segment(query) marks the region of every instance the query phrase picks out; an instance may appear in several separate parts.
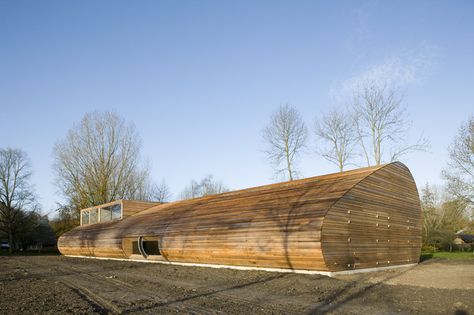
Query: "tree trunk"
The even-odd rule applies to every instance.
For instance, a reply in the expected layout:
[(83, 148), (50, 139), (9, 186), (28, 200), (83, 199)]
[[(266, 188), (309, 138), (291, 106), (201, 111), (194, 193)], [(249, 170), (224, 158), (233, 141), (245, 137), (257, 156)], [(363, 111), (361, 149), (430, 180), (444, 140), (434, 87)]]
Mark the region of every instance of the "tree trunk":
[(292, 181), (293, 179), (292, 171), (291, 166), (291, 164), (288, 157), (287, 158), (287, 165), (289, 177), (289, 180)]
[(287, 168), (290, 182), (291, 181), (293, 180), (293, 177), (291, 165), (289, 149), (288, 144), (288, 139), (286, 139), (285, 148), (285, 154), (286, 156)]

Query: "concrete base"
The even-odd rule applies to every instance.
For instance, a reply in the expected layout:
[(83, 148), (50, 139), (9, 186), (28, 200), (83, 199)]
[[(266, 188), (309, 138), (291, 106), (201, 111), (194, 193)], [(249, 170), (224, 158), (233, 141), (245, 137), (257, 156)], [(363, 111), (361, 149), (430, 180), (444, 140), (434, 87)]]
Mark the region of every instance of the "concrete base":
[(333, 272), (326, 271), (306, 270), (293, 269), (273, 268), (242, 266), (223, 265), (213, 264), (190, 263), (180, 262), (175, 262), (155, 260), (135, 259), (131, 259), (111, 258), (87, 256), (69, 255), (63, 255), (66, 257), (105, 260), (128, 261), (137, 262), (154, 263), (172, 265), (200, 267), (217, 268), (224, 268), (240, 270), (269, 271), (268, 272), (294, 273), (301, 274), (322, 275), (332, 277), (340, 275), (348, 275), (360, 273), (380, 271), (398, 268), (404, 268), (416, 266), (418, 264), (409, 264), (389, 266), (382, 267), (348, 270)]

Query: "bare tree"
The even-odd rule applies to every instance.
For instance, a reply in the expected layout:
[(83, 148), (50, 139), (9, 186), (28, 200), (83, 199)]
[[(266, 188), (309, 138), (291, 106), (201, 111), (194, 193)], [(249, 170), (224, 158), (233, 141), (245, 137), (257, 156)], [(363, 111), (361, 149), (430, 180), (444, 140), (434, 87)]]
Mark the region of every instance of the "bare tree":
[(20, 234), (28, 232), (29, 227), (33, 226), (30, 221), (34, 217), (30, 214), (36, 207), (35, 197), (32, 186), (30, 185), (31, 169), (29, 160), (26, 153), (20, 150), (8, 148), (9, 149), (0, 149), (0, 230), (8, 239), (10, 246), (10, 253), (17, 236)]
[(360, 91), (356, 92), (354, 98), (354, 124), (361, 150), (368, 165), (379, 165), (385, 161), (384, 155), (389, 149), (389, 160), (393, 161), (408, 153), (415, 151), (425, 151), (429, 148), (429, 144), (428, 140), (422, 137), (414, 144), (408, 144), (406, 140), (411, 124), (407, 118), (406, 110), (401, 105), (402, 98), (392, 89), (385, 85), (381, 85), (373, 83), (362, 86)]
[(287, 173), (288, 179), (292, 180), (297, 176), (296, 160), (304, 149), (307, 137), (307, 129), (304, 122), (296, 109), (287, 104), (280, 106), (278, 110), (272, 115), (269, 125), (263, 129), (263, 138), (267, 146), (265, 152), (268, 159), (273, 165), (277, 175), (283, 173)]
[(55, 145), (54, 152), (55, 161), (54, 168), (57, 178), (57, 184), (62, 195), (66, 200), (67, 208), (77, 214), (79, 209), (105, 203), (119, 199), (139, 199), (143, 198), (149, 184), (149, 169), (140, 163), (140, 150), (141, 142), (133, 124), (127, 123), (114, 112), (93, 112), (85, 115), (81, 121), (71, 129), (66, 137)]
[(473, 206), (474, 206), (474, 116), (471, 116), (468, 122), (460, 127), (457, 135), (449, 148), (449, 157), (448, 168), (443, 171), (443, 176), (447, 181), (447, 188), (450, 193), (457, 198), (463, 200)]
[(162, 202), (167, 202), (171, 199), (172, 195), (170, 190), (169, 187), (163, 179), (161, 182), (157, 183), (153, 183), (151, 186), (150, 191), (148, 196), (144, 198), (144, 200), (148, 200)]
[(228, 191), (228, 188), (220, 181), (214, 180), (213, 175), (208, 175), (199, 182), (192, 180), (190, 184), (185, 188), (181, 194), (181, 199), (189, 199), (204, 196), (222, 193)]
[(354, 157), (354, 145), (357, 139), (353, 124), (353, 120), (350, 114), (341, 110), (333, 109), (319, 119), (315, 119), (314, 129), (316, 137), (327, 144), (318, 150), (319, 154), (328, 161), (338, 166), (340, 172), (342, 172), (345, 166), (347, 166)]

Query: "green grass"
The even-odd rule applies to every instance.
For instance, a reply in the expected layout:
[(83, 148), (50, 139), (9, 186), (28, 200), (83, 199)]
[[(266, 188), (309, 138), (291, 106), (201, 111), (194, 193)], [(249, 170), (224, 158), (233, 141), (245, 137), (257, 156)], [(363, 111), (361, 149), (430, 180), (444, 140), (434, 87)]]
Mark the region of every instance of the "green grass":
[(474, 256), (473, 252), (468, 251), (470, 252), (423, 252), (421, 255), (421, 261), (423, 261), (432, 258), (437, 258), (453, 260), (474, 260)]

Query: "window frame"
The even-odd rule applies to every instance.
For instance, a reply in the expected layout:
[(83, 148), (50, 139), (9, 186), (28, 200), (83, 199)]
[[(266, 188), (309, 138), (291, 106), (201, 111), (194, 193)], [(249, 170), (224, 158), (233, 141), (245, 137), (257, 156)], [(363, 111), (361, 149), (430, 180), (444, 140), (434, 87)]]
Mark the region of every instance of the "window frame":
[[(80, 223), (81, 227), (83, 225), (90, 225), (90, 211), (88, 210), (83, 210), (81, 212)], [(86, 212), (87, 214), (87, 223), (84, 223), (84, 217), (83, 217)]]
[[(116, 201), (102, 205), (97, 206), (81, 210), (80, 219), (80, 226), (87, 225), (96, 224), (106, 222), (114, 221), (123, 219), (123, 204), (122, 200), (118, 200), (120, 201)], [(94, 211), (97, 215), (97, 221), (92, 223), (91, 222), (91, 218)], [(103, 218), (103, 212), (107, 212), (105, 211), (110, 212), (110, 216), (107, 218)], [(83, 219), (84, 213), (87, 213), (87, 224)]]
[[(90, 213), (89, 220), (89, 224), (95, 224), (100, 223), (100, 215), (99, 211), (100, 213), (100, 208), (93, 208), (89, 210), (89, 215)], [(91, 220), (93, 213), (94, 212), (95, 212), (96, 220), (95, 222), (90, 222), (93, 220)]]

